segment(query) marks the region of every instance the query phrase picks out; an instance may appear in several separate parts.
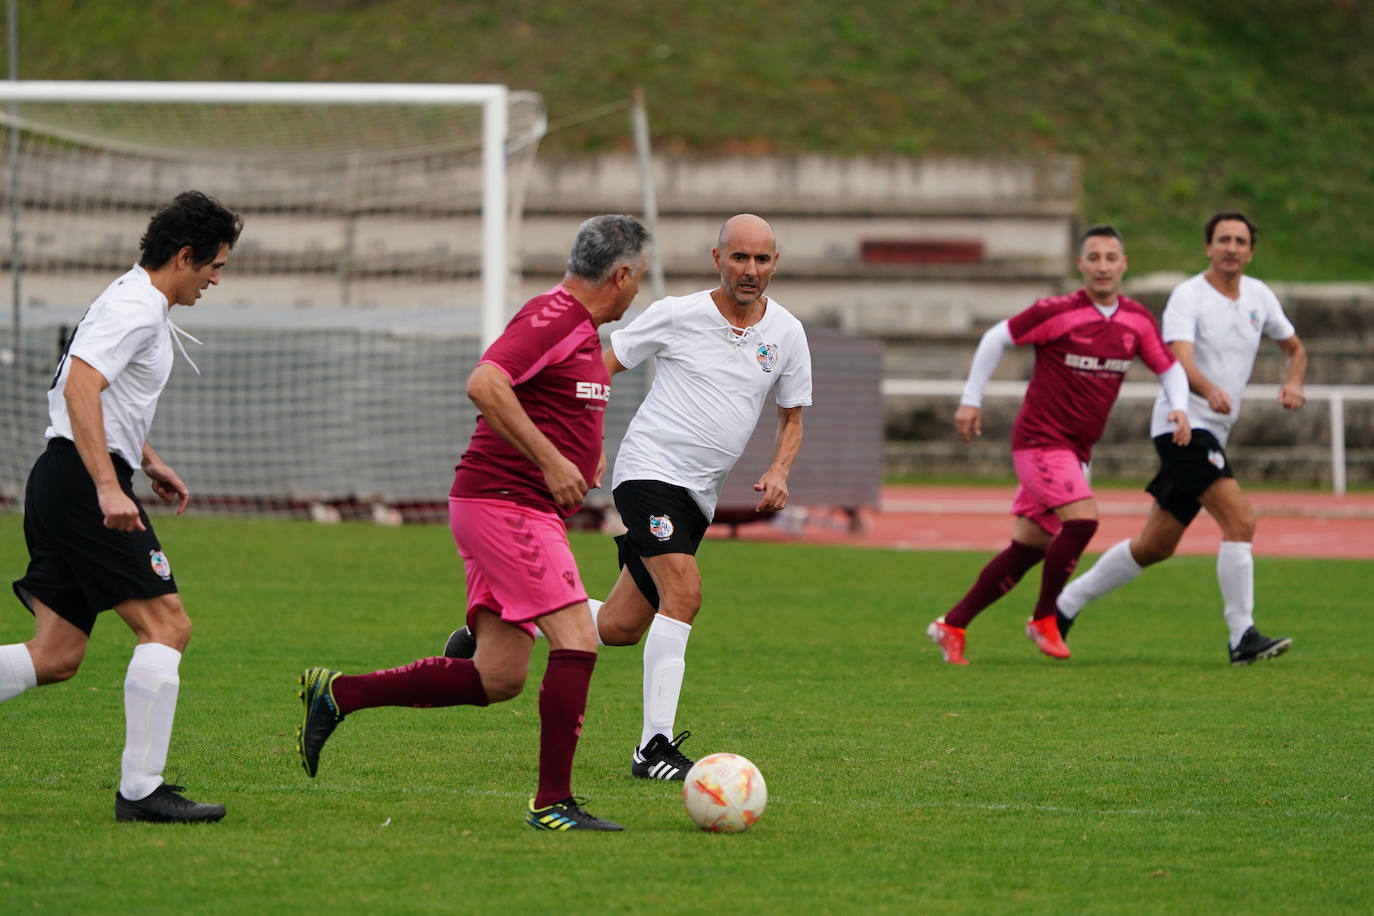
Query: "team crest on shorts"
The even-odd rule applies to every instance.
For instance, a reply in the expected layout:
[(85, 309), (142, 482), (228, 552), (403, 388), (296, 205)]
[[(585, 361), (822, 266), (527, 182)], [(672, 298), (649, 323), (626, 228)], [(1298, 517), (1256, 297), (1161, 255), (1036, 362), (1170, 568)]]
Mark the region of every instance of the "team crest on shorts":
[(160, 550), (152, 550), (150, 553), (150, 565), (153, 572), (164, 580), (170, 580), (171, 576), (171, 571), (170, 564), (164, 553)]
[(657, 539), (661, 541), (667, 541), (674, 534), (674, 526), (670, 518), (666, 515), (649, 517), (649, 529), (651, 534)]
[(761, 367), (764, 372), (771, 372), (776, 366), (778, 359), (778, 349), (776, 345), (764, 343), (759, 345), (756, 351), (756, 357)]
[(1224, 468), (1226, 461), (1224, 454), (1216, 450), (1209, 450), (1207, 456), (1210, 463), (1220, 470)]
[(569, 588), (575, 587), (575, 578), (574, 573), (570, 570), (564, 570), (562, 575)]

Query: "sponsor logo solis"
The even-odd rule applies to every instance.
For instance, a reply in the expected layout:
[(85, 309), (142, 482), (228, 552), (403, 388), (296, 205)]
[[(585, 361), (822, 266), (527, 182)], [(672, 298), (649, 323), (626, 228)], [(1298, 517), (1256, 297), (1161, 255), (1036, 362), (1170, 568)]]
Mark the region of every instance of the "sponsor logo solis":
[(1100, 359), (1094, 356), (1065, 353), (1065, 364), (1072, 368), (1090, 371), (1105, 371), (1123, 373), (1128, 372), (1132, 360), (1114, 359)]
[(576, 385), (576, 396), (580, 399), (589, 399), (603, 401), (609, 401), (611, 385), (597, 382), (578, 381)]

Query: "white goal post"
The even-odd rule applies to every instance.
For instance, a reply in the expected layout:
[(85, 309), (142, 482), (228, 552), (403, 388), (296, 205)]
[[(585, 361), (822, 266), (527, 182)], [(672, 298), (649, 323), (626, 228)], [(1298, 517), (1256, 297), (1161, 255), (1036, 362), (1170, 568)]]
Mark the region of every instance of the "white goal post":
[(189, 348), (202, 376), (178, 358), (149, 437), (201, 497), (200, 507), (299, 514), (306, 507), (353, 506), (365, 511), (443, 502), (457, 458), (476, 417), (461, 382), (508, 319), (518, 282), (523, 194), (547, 122), (541, 97), (498, 85), (31, 81), (0, 81), (0, 297), (11, 300), (10, 319), (0, 326), (0, 510), (17, 508), (29, 467), (43, 446), (47, 389), (62, 341), (102, 289), (138, 259), (140, 237), (152, 213), (182, 190), (200, 189), (244, 216), (245, 227), (222, 279), (194, 308), (174, 308), (171, 319), (206, 344)]

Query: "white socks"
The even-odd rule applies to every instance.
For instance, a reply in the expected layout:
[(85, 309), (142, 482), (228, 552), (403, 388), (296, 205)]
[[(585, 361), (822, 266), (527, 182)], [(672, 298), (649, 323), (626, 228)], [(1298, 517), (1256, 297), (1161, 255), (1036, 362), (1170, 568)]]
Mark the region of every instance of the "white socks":
[(29, 651), (23, 643), (0, 645), (0, 703), (18, 695), (26, 690), (37, 686), (35, 671)]
[(161, 783), (169, 746), (179, 687), (178, 669), (181, 653), (163, 644), (146, 643), (136, 646), (126, 676), (124, 691), (126, 719), (126, 744), (122, 756), (120, 792), (126, 800), (135, 801), (148, 797)]
[(655, 734), (662, 733), (671, 740), (673, 736), (673, 725), (685, 670), (685, 651), (692, 626), (660, 614), (656, 614), (644, 641), (643, 697), (644, 705), (641, 749)]
[(598, 614), (605, 602), (596, 599), (588, 598), (588, 603), (596, 636), (597, 646), (605, 646), (599, 631)]
[(1254, 625), (1253, 616), (1254, 598), (1252, 545), (1248, 542), (1222, 541), (1217, 554), (1217, 577), (1224, 605), (1224, 617), (1230, 633), (1230, 647), (1234, 649), (1247, 629)]
[(1125, 539), (1112, 546), (1097, 560), (1089, 570), (1073, 580), (1063, 589), (1056, 602), (1057, 609), (1070, 619), (1074, 618), (1085, 605), (1136, 578), (1144, 569), (1134, 560), (1129, 548), (1130, 540)]

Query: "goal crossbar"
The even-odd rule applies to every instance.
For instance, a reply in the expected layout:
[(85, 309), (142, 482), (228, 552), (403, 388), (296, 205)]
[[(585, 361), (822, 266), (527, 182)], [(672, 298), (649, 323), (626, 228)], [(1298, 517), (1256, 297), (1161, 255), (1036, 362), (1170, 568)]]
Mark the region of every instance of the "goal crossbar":
[(479, 105), (483, 108), (481, 248), (481, 341), (484, 346), (498, 336), (505, 323), (505, 299), (508, 270), (506, 144), (509, 90), (501, 84), (425, 84), (237, 82), (79, 81), (35, 80), (0, 81), (0, 104), (95, 102), (245, 104), (407, 105), (414, 106)]

